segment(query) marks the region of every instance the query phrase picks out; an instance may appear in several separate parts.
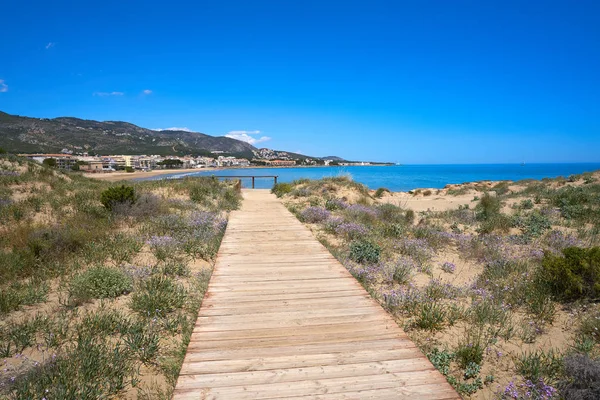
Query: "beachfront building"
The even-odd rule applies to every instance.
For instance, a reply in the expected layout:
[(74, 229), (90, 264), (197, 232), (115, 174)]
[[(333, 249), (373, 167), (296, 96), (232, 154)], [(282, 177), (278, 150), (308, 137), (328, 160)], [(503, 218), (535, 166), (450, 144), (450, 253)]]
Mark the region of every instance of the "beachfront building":
[(196, 163), (195, 168), (199, 168), (214, 167), (218, 166), (217, 162), (214, 158), (208, 157), (197, 157), (196, 159)]
[(144, 171), (153, 169), (156, 165), (156, 163), (152, 158), (144, 156), (137, 156), (135, 157), (134, 157), (132, 162), (133, 164), (133, 168), (139, 170), (144, 170)]
[(42, 163), (47, 159), (52, 159), (56, 160), (56, 167), (60, 169), (71, 169), (76, 164), (77, 160), (75, 157), (69, 154), (55, 153), (57, 154), (19, 154), (20, 157), (25, 157), (31, 159), (40, 163)]
[(340, 162), (339, 165), (344, 166), (369, 166), (372, 164), (369, 162)]
[(91, 161), (82, 161), (80, 162), (84, 163), (79, 165), (79, 169), (83, 172), (92, 173), (99, 173), (104, 172), (103, 168), (103, 164), (102, 161), (98, 160), (93, 160)]
[(220, 166), (249, 166), (250, 162), (246, 159), (233, 157), (231, 156), (226, 157), (224, 156), (219, 156), (217, 160), (217, 164)]
[(266, 165), (275, 166), (294, 166), (296, 165), (296, 161), (294, 160), (281, 160), (275, 159), (277, 160), (265, 160)]

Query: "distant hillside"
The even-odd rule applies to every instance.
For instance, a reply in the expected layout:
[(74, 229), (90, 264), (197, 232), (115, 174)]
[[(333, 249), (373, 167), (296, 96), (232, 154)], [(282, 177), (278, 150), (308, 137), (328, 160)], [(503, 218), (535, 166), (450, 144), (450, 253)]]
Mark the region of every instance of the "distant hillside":
[(10, 152), (59, 152), (64, 149), (80, 152), (87, 151), (102, 155), (115, 154), (202, 155), (214, 151), (221, 151), (225, 153), (243, 157), (252, 157), (255, 147), (245, 142), (225, 137), (216, 137), (196, 132), (176, 131), (156, 131), (139, 127), (126, 122), (110, 121), (102, 122), (66, 117), (47, 119), (32, 118), (12, 115), (0, 111), (0, 146)]

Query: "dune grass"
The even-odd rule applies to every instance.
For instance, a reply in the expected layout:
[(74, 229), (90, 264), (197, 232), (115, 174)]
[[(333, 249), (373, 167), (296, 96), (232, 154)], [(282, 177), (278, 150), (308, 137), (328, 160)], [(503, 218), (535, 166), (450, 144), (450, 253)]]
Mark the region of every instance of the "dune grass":
[(85, 178), (75, 173), (65, 173), (10, 155), (0, 155), (0, 350), (0, 356), (5, 360), (0, 375), (0, 398), (92, 399), (129, 397), (150, 398), (169, 398), (177, 378), (194, 322), (211, 274), (213, 262), (226, 226), (227, 213), (240, 204), (241, 196), (231, 185), (207, 178), (115, 184)]
[[(373, 197), (360, 185), (347, 178), (326, 179), (314, 181), (303, 180), (273, 189), (290, 210), (309, 226), (318, 237), (381, 305), (390, 312), (459, 393), (476, 398), (558, 398), (562, 394), (595, 393), (600, 382), (595, 378), (600, 352), (598, 289), (600, 229), (600, 190), (595, 173), (561, 179), (512, 183), (501, 182), (486, 189), (469, 184), (437, 195), (465, 194), (475, 186), (479, 190), (474, 208), (464, 206), (450, 211), (417, 213), (379, 200), (385, 190), (375, 191)], [(548, 349), (549, 343), (560, 343), (559, 348)]]

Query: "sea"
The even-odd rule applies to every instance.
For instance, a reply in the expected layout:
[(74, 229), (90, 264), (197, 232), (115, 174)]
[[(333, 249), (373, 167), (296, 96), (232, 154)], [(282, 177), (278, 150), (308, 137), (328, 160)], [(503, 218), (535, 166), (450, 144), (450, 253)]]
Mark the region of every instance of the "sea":
[[(268, 189), (273, 186), (273, 178), (260, 176), (277, 176), (277, 182), (290, 182), (301, 178), (320, 179), (325, 177), (348, 176), (372, 189), (384, 187), (392, 191), (408, 191), (419, 188), (442, 188), (448, 184), (456, 184), (486, 180), (494, 181), (507, 180), (516, 181), (528, 179), (537, 179), (562, 177), (600, 170), (600, 163), (540, 163), (538, 164), (478, 164), (418, 165), (364, 166), (299, 167), (279, 168), (256, 168), (222, 169), (181, 174), (177, 173), (169, 174), (151, 178), (143, 178), (139, 180), (154, 179), (174, 179), (186, 176), (220, 176), (230, 177), (242, 175), (247, 176), (255, 176), (255, 187)], [(251, 178), (242, 178), (242, 187), (251, 187)]]

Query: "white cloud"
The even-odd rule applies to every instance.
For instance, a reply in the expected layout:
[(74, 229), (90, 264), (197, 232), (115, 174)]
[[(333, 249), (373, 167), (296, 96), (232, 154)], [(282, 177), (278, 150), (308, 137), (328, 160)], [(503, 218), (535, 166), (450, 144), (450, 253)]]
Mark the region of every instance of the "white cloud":
[(152, 90), (146, 89), (147, 90), (143, 90), (142, 93), (142, 94), (147, 95), (148, 95), (152, 94)]
[(231, 131), (225, 135), (226, 137), (246, 142), (253, 145), (270, 140), (272, 139), (268, 136), (264, 136), (257, 138), (250, 136), (252, 135), (256, 135), (260, 134), (260, 131), (257, 130), (253, 131)]
[(247, 131), (241, 130), (239, 131), (231, 131), (227, 134), (230, 135), (241, 135), (245, 134), (248, 135), (255, 135), (260, 133), (260, 131), (259, 130), (251, 131)]
[(50, 42), (45, 46), (45, 50), (46, 48), (47, 50), (55, 46), (57, 44), (54, 42)]
[(169, 128), (160, 129), (162, 128), (151, 129), (153, 130), (156, 131), (181, 131), (190, 132), (194, 132), (194, 131), (186, 127), (171, 127)]
[(0, 93), (3, 93), (8, 91), (8, 85), (4, 83), (4, 80), (0, 80)]
[(107, 96), (123, 96), (124, 94), (123, 92), (119, 92), (116, 91), (112, 92), (94, 92), (93, 95), (96, 96), (104, 97)]

